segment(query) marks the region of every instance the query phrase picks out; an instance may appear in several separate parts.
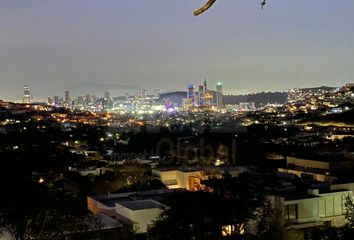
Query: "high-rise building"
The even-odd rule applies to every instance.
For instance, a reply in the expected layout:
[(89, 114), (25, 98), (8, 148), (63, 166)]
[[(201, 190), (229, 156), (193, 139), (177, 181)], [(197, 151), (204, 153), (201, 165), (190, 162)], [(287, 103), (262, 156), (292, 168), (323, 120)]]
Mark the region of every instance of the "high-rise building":
[(205, 93), (204, 90), (204, 85), (199, 85), (198, 94), (198, 106), (204, 106)]
[(154, 97), (155, 99), (159, 99), (160, 95), (160, 89), (154, 89)]
[(195, 86), (194, 84), (190, 84), (188, 85), (187, 98), (191, 100), (190, 101), (191, 105), (195, 106), (196, 105), (195, 102), (196, 104), (195, 91)]
[(85, 97), (83, 96), (79, 96), (77, 97), (76, 97), (74, 101), (75, 103), (75, 107), (83, 107), (85, 104)]
[(207, 81), (205, 78), (204, 83), (204, 90), (206, 94), (208, 90), (207, 87)]
[(63, 105), (63, 98), (59, 96), (55, 96), (53, 97), (54, 101), (54, 105), (57, 107), (62, 107)]
[(104, 95), (103, 104), (103, 109), (106, 110), (111, 110), (113, 107), (113, 102), (110, 95), (110, 92), (107, 90)]
[(213, 95), (208, 89), (207, 80), (205, 79), (203, 84), (204, 86), (204, 104), (205, 106), (209, 106), (212, 105), (213, 101)]
[(216, 106), (219, 108), (223, 106), (223, 100), (222, 87), (222, 83), (220, 82), (218, 82), (216, 86)]
[(91, 98), (89, 94), (86, 94), (84, 98), (84, 106), (86, 107), (90, 106), (91, 102)]
[(142, 99), (146, 98), (146, 91), (147, 90), (143, 89), (139, 91), (139, 98), (143, 98)]
[(32, 101), (31, 100), (30, 89), (28, 85), (25, 85), (24, 88), (24, 90), (23, 103), (28, 104)]
[(110, 92), (107, 90), (104, 94), (104, 96), (105, 100), (109, 100), (110, 98)]
[(66, 107), (71, 107), (72, 103), (71, 105), (71, 100), (69, 90), (65, 90), (64, 95), (64, 103)]
[(53, 104), (54, 106), (54, 99), (52, 97), (48, 97), (48, 105), (52, 106)]

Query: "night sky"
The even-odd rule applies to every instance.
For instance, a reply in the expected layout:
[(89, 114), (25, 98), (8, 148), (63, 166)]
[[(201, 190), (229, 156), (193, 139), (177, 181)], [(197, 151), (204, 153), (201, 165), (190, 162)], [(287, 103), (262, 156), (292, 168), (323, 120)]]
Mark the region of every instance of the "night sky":
[(190, 82), (200, 83), (206, 77), (210, 86), (221, 80), (227, 93), (240, 93), (265, 90), (279, 90), (291, 88), (323, 85), (338, 86), (348, 82), (354, 82), (354, 0), (270, 0), (262, 12), (259, 0), (218, 0), (212, 9), (199, 17), (195, 17), (191, 14), (206, 1), (200, 0), (0, 0), (0, 99), (16, 100), (21, 98), (23, 85), (28, 84), (36, 95), (44, 97), (56, 94), (63, 95), (64, 89), (69, 88), (74, 96), (88, 92), (102, 95), (106, 89), (110, 89), (113, 93), (132, 92), (140, 88), (170, 90), (181, 90)]

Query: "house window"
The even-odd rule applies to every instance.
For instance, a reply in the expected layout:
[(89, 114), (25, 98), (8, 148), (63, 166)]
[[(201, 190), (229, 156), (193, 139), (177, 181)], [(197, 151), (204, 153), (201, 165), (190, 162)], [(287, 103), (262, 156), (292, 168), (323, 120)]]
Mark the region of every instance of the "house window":
[(285, 208), (285, 219), (290, 221), (294, 221), (294, 220), (298, 219), (298, 208), (297, 204), (293, 204), (289, 205), (286, 205)]

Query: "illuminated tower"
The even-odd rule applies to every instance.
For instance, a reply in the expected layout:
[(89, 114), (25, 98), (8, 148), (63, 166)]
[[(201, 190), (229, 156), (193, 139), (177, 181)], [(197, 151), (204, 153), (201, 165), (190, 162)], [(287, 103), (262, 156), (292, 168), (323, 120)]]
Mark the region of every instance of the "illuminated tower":
[(205, 93), (204, 91), (204, 87), (203, 85), (199, 85), (198, 94), (198, 106), (204, 106), (204, 97)]
[(154, 89), (154, 99), (159, 99), (160, 95), (160, 89)]
[(105, 91), (104, 95), (103, 104), (103, 109), (106, 110), (111, 110), (113, 107), (113, 101), (111, 97), (110, 91), (106, 90), (108, 91)]
[(218, 82), (216, 86), (216, 106), (219, 108), (223, 106), (223, 100), (222, 87), (222, 83), (220, 82)]
[(64, 95), (64, 102), (66, 107), (71, 107), (71, 102), (69, 90), (65, 90)]
[(208, 92), (207, 85), (207, 81), (205, 78), (204, 83), (204, 90), (206, 94)]
[(209, 106), (211, 105), (213, 101), (213, 97), (212, 93), (208, 90), (207, 81), (205, 78), (203, 85), (204, 83), (204, 104), (205, 106)]
[(25, 85), (24, 88), (24, 90), (23, 103), (28, 104), (29, 104), (31, 100), (30, 93), (30, 89), (28, 85)]
[(189, 84), (188, 86), (187, 97), (192, 105), (194, 106), (196, 102), (194, 101), (196, 100), (195, 97), (195, 88), (194, 84)]
[(54, 99), (52, 97), (48, 97), (48, 105), (52, 106), (54, 103)]
[(53, 100), (54, 98), (54, 105), (57, 107), (62, 107), (63, 105), (63, 98), (59, 96), (54, 96)]

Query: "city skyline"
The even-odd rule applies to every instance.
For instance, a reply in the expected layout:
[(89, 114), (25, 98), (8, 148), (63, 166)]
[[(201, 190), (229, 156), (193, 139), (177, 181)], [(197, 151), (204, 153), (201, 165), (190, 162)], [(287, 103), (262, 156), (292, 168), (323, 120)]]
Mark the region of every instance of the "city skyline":
[[(18, 100), (14, 102), (23, 103), (48, 102), (52, 102), (56, 97), (59, 102), (59, 97), (63, 104), (70, 107), (73, 98), (78, 98), (82, 97), (91, 96), (97, 97), (97, 99), (102, 99), (109, 100), (109, 99), (125, 97), (130, 96), (138, 96), (140, 97), (153, 96), (154, 98), (159, 97), (160, 93), (164, 94), (185, 92), (187, 98), (193, 98), (192, 102), (197, 105), (204, 105), (204, 100), (205, 94), (208, 94), (210, 90), (215, 92), (218, 98), (218, 94), (224, 95), (222, 88), (222, 82), (218, 81), (211, 89), (207, 89), (207, 78), (203, 82), (195, 83), (189, 83), (185, 89), (176, 90), (162, 91), (158, 88), (153, 88), (153, 90), (148, 90), (141, 88), (132, 89), (125, 91), (121, 88), (120, 94), (116, 94), (116, 89), (108, 86), (102, 96), (102, 91), (97, 94), (97, 91), (91, 91), (83, 92), (81, 89), (81, 94), (72, 94), (72, 89), (67, 88), (63, 91), (62, 89), (58, 94), (43, 96), (37, 94), (36, 91), (32, 91), (30, 85), (23, 85), (23, 93), (22, 100)], [(191, 87), (193, 90), (192, 96), (188, 95)], [(222, 101), (216, 99), (216, 104), (219, 105), (218, 102), (222, 105)], [(1, 101), (6, 99), (0, 99)], [(112, 94), (113, 89), (113, 96)]]
[(285, 1), (281, 2), (271, 1), (262, 12), (257, 1), (218, 1), (212, 9), (201, 16), (195, 18), (191, 12), (201, 5), (199, 1), (164, 1), (160, 0), (152, 2), (124, 1), (56, 1), (50, 2), (36, 1), (17, 2), (7, 0), (0, 3), (1, 22), (0, 27), (1, 38), (0, 43), (0, 80), (2, 84), (0, 91), (0, 99), (17, 100), (22, 99), (22, 89), (25, 84), (39, 91), (38, 95), (54, 95), (73, 86), (82, 87), (86, 85), (124, 86), (132, 90), (143, 88), (149, 90), (150, 85), (165, 90), (177, 90), (189, 83), (206, 78), (212, 82), (222, 81), (227, 88), (226, 93), (241, 93), (325, 85), (336, 86), (353, 81), (354, 71), (353, 65), (354, 61), (354, 32), (352, 28), (354, 3), (347, 0), (338, 5), (332, 2), (306, 1), (295, 2)]
[[(109, 94), (110, 98), (118, 98), (126, 96), (134, 96), (138, 95), (143, 91), (150, 96), (156, 95), (156, 91), (163, 94), (186, 92), (188, 98), (189, 86), (194, 86), (196, 94), (203, 90), (207, 81), (205, 78), (204, 81), (190, 83), (177, 89), (162, 89), (152, 86), (149, 88), (142, 88), (124, 85), (105, 84), (81, 83), (74, 85), (70, 88), (64, 88), (60, 87), (56, 88), (48, 88), (49, 92), (42, 89), (34, 89), (29, 85), (24, 85), (17, 91), (21, 93), (17, 99), (9, 99), (3, 98), (2, 100), (19, 103), (26, 102), (47, 102), (48, 98), (57, 97), (61, 97), (66, 98), (67, 92), (70, 92), (70, 96), (75, 97), (94, 96), (98, 98), (106, 98), (107, 94)], [(282, 93), (300, 89), (333, 88), (340, 88), (346, 84), (353, 84), (348, 82), (349, 83), (342, 83), (337, 86), (328, 86), (324, 85), (296, 87), (288, 89), (275, 89), (274, 91), (270, 90), (249, 91), (239, 92), (231, 92), (226, 89), (221, 90), (223, 96), (238, 96), (263, 93)], [(217, 94), (219, 87), (224, 85), (222, 81), (217, 81), (216, 83), (212, 82), (209, 89)], [(79, 86), (89, 86), (83, 88)], [(100, 90), (95, 89), (97, 86)], [(202, 90), (198, 87), (203, 87)], [(118, 86), (124, 86), (121, 88)]]
[[(162, 91), (158, 88), (153, 88), (153, 90), (139, 89), (135, 90), (121, 91), (121, 94), (115, 94), (115, 91), (107, 88), (104, 92), (94, 92), (90, 91), (86, 92), (82, 92), (82, 94), (75, 94), (68, 88), (59, 90), (58, 94), (48, 95), (38, 95), (35, 88), (33, 92), (30, 85), (24, 85), (22, 89), (22, 98), (15, 101), (11, 101), (9, 102), (22, 103), (50, 103), (55, 98), (62, 99), (63, 104), (67, 104), (76, 99), (89, 96), (99, 99), (117, 99), (127, 97), (139, 97), (143, 94), (149, 98), (158, 96), (161, 94), (180, 94), (184, 92), (186, 94), (186, 98), (190, 98), (189, 93), (191, 85), (193, 88), (193, 103), (200, 106), (205, 104), (205, 93), (209, 98), (214, 91), (215, 95), (215, 105), (222, 105), (221, 96), (227, 97), (228, 96), (243, 96), (266, 93), (270, 94), (281, 93), (286, 93), (300, 88), (296, 88), (276, 91), (271, 91), (249, 92), (237, 94), (238, 93), (224, 93), (223, 84), (220, 80), (215, 84), (210, 84), (211, 87), (206, 90), (206, 79), (201, 83), (191, 83), (183, 89), (183, 88), (174, 90)], [(329, 87), (327, 86), (317, 86), (315, 87), (302, 88), (303, 89)], [(8, 101), (8, 99), (0, 99), (0, 101)], [(339, 89), (341, 87), (334, 87)], [(328, 88), (334, 88), (333, 86)]]

